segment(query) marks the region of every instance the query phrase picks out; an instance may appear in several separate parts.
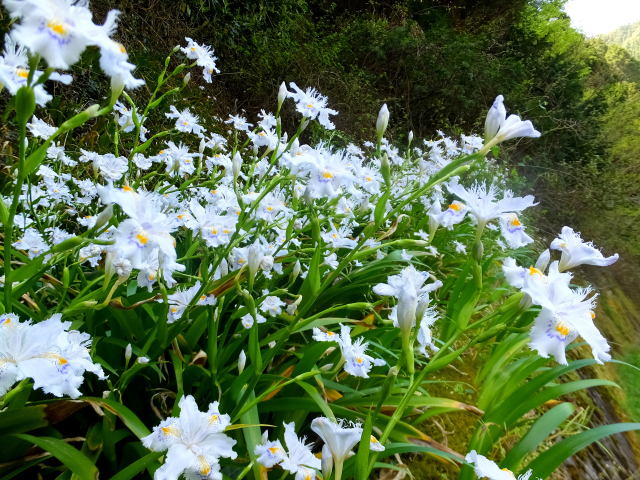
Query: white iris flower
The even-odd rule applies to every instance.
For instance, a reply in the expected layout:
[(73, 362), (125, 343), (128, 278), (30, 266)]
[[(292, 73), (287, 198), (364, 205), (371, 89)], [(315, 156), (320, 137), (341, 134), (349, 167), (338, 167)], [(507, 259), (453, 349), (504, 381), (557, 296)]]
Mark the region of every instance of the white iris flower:
[(569, 226), (563, 226), (560, 236), (552, 241), (550, 248), (562, 252), (559, 267), (560, 271), (564, 271), (582, 265), (608, 266), (618, 261), (619, 255), (615, 254), (609, 257), (604, 257), (602, 253), (590, 242), (584, 242), (579, 233), (575, 232)]
[(225, 429), (230, 423), (229, 415), (219, 413), (218, 402), (212, 402), (204, 413), (200, 411), (194, 398), (189, 395), (181, 398), (179, 403), (180, 411), (179, 417), (169, 417), (154, 428), (152, 433), (142, 439), (144, 446), (154, 451), (160, 452), (166, 450), (165, 463), (154, 473), (154, 480), (176, 480), (182, 473), (188, 478), (195, 478), (205, 480), (222, 480), (223, 476), (220, 470), (219, 458), (228, 458), (235, 459), (238, 455), (232, 450), (237, 441), (224, 434)]
[(71, 323), (61, 321), (61, 314), (55, 314), (45, 321), (33, 324), (31, 321), (21, 322), (16, 314), (2, 314), (0, 318), (0, 396), (4, 395), (14, 383), (26, 378), (33, 379), (35, 389), (39, 389), (58, 397), (67, 395), (75, 399), (81, 395), (79, 388), (84, 380), (83, 376), (86, 371), (92, 372), (101, 379), (105, 378), (102, 368), (93, 362), (89, 354), (91, 339), (89, 335), (75, 330), (69, 330)]
[(353, 341), (350, 335), (350, 330), (349, 326), (341, 325), (341, 331), (340, 335), (330, 331), (326, 332), (316, 328), (313, 329), (313, 336), (314, 340), (319, 341), (335, 342), (339, 345), (344, 363), (344, 369), (348, 374), (363, 378), (368, 378), (368, 374), (374, 366), (382, 366), (386, 364), (385, 360), (374, 358), (365, 353), (368, 345), (361, 336)]
[(78, 61), (85, 48), (91, 45), (100, 45), (104, 38), (109, 37), (115, 28), (119, 12), (115, 10), (109, 11), (104, 25), (100, 26), (93, 23), (91, 13), (88, 8), (88, 0), (49, 0), (45, 1), (31, 0), (25, 0), (19, 3), (19, 7), (9, 11), (14, 16), (21, 17), (19, 23), (15, 25), (13, 34), (18, 43), (28, 48), (32, 54), (40, 54), (51, 68), (67, 69)]
[(466, 455), (465, 460), (468, 463), (473, 465), (475, 473), (479, 478), (483, 478), (491, 480), (528, 480), (532, 474), (531, 470), (517, 477), (516, 477), (514, 473), (507, 469), (502, 469), (494, 462), (479, 454), (474, 449)]
[(538, 138), (541, 134), (535, 129), (530, 121), (522, 121), (520, 117), (512, 114), (507, 117), (506, 107), (504, 105), (504, 97), (500, 94), (495, 100), (487, 115), (485, 123), (485, 145), (481, 151), (487, 152), (494, 146), (505, 141), (515, 138), (524, 137)]
[(290, 87), (293, 91), (288, 92), (288, 96), (296, 102), (296, 109), (304, 117), (313, 120), (317, 119), (321, 125), (330, 130), (334, 129), (335, 125), (329, 120), (329, 115), (336, 115), (338, 112), (327, 107), (327, 97), (321, 94), (312, 88), (308, 88), (304, 91), (298, 87), (295, 83), (291, 82)]

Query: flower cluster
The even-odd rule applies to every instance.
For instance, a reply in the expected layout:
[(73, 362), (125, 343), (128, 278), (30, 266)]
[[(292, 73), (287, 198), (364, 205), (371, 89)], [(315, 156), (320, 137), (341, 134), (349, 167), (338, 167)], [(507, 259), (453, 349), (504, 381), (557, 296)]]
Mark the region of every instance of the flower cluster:
[(600, 363), (610, 360), (610, 346), (594, 324), (596, 296), (590, 288), (572, 288), (572, 274), (563, 271), (583, 264), (605, 266), (610, 265), (618, 259), (618, 254), (605, 258), (591, 243), (584, 243), (578, 234), (569, 227), (564, 227), (560, 236), (551, 242), (551, 248), (562, 252), (561, 259), (550, 263), (551, 255), (548, 250), (542, 253), (535, 265), (528, 268), (518, 266), (513, 258), (508, 258), (504, 261), (503, 269), (508, 282), (525, 293), (529, 302), (542, 307), (530, 331), (531, 339), (530, 346), (545, 358), (551, 355), (561, 364), (567, 364), (565, 348), (580, 335), (590, 345), (595, 360)]

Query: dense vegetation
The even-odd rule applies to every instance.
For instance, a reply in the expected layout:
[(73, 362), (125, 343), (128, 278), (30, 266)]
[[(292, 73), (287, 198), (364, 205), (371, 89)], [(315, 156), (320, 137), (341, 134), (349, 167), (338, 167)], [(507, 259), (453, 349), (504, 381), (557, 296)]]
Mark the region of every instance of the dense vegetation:
[[(314, 85), (333, 99), (340, 113), (335, 124), (352, 139), (364, 139), (371, 131), (371, 113), (386, 101), (395, 120), (390, 137), (402, 140), (411, 129), (418, 137), (441, 127), (450, 133), (480, 129), (484, 108), (499, 93), (503, 93), (517, 112), (535, 120), (543, 134), (541, 141), (520, 146), (507, 159), (534, 187), (555, 227), (569, 219), (579, 218), (591, 236), (596, 236), (612, 249), (639, 254), (632, 239), (637, 237), (637, 218), (633, 210), (637, 172), (635, 168), (633, 138), (637, 131), (639, 65), (626, 50), (599, 40), (589, 40), (571, 28), (561, 0), (478, 1), (466, 0), (414, 0), (333, 2), (317, 0), (260, 1), (248, 3), (239, 1), (183, 0), (176, 4), (154, 0), (144, 9), (136, 2), (100, 2), (99, 9), (114, 7), (124, 10), (121, 38), (130, 45), (134, 60), (150, 71), (163, 62), (157, 50), (139, 40), (150, 37), (155, 47), (169, 49), (187, 35), (214, 45), (226, 69), (213, 85), (190, 89), (189, 99), (200, 103), (199, 114), (206, 117), (229, 111), (247, 111), (250, 117), (264, 107), (281, 81), (294, 81), (302, 85)], [(96, 91), (95, 85), (76, 84), (79, 102)], [(599, 212), (597, 225), (592, 222), (591, 208)], [(617, 224), (614, 236), (610, 224)]]
[(609, 33), (601, 35), (600, 38), (606, 42), (611, 44), (620, 46), (627, 50), (634, 58), (639, 59), (640, 57), (640, 22), (635, 23), (623, 26)]

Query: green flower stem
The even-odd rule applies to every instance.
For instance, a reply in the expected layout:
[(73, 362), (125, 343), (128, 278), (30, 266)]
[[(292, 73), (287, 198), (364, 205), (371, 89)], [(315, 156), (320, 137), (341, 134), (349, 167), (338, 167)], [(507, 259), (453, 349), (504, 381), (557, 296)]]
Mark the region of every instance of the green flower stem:
[(215, 378), (217, 371), (217, 361), (218, 347), (217, 343), (218, 337), (218, 332), (219, 318), (224, 306), (224, 301), (225, 297), (221, 296), (219, 299), (217, 308), (210, 308), (211, 313), (208, 327), (207, 350), (208, 365), (211, 373)]
[[(387, 425), (381, 437), (380, 442), (384, 444), (388, 439), (395, 426), (402, 418), (412, 396), (424, 380), (427, 374), (440, 369), (448, 365), (457, 358), (473, 344), (471, 342), (464, 346), (444, 356), (444, 352), (447, 352), (449, 348), (459, 337), (461, 333), (458, 333), (445, 344), (433, 357), (429, 363), (421, 370), (417, 376), (411, 383)], [(368, 467), (368, 472), (371, 472), (378, 455), (374, 451)]]
[(408, 374), (412, 377), (415, 373), (415, 366), (412, 333), (410, 328), (401, 329), (402, 350), (402, 357), (404, 365)]
[(275, 384), (247, 403), (241, 402), (243, 406), (238, 412), (233, 415), (232, 423), (234, 423), (254, 406), (258, 404), (265, 397), (274, 391), (281, 389), (289, 385), (305, 379), (323, 373), (318, 370), (311, 370), (313, 371), (306, 372), (283, 382)]
[(254, 461), (251, 461), (245, 468), (236, 478), (236, 480), (240, 480), (244, 478), (252, 469), (254, 465)]
[(11, 312), (12, 299), (12, 268), (11, 264), (12, 260), (12, 250), (14, 221), (25, 176), (26, 145), (25, 147), (27, 117), (19, 121), (19, 135), (18, 139), (19, 143), (19, 156), (17, 172), (17, 179), (14, 188), (12, 201), (4, 227), (4, 289), (4, 306), (6, 312)]
[(343, 459), (334, 459), (334, 469), (335, 473), (334, 476), (334, 480), (341, 480), (343, 469)]

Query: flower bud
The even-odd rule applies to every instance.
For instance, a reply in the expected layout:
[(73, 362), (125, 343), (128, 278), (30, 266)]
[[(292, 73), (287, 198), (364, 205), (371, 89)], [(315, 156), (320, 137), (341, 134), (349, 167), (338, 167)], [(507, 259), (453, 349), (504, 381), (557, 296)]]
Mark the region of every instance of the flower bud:
[(248, 262), (249, 273), (252, 280), (254, 279), (260, 266), (263, 256), (260, 246), (255, 244), (253, 244), (248, 247)]
[(277, 108), (279, 111), (281, 107), (289, 92), (288, 91), (285, 82), (283, 81), (280, 86), (277, 99), (278, 103)]
[(380, 109), (376, 123), (376, 132), (378, 140), (381, 140), (387, 128), (390, 114), (386, 102)]
[(237, 179), (241, 171), (242, 163), (242, 159), (239, 153), (240, 152), (236, 152), (233, 157), (232, 160), (232, 168), (234, 179)]
[(97, 217), (93, 229), (97, 230), (101, 228), (109, 222), (113, 215), (113, 204), (110, 204), (100, 212)]
[(137, 358), (137, 363), (140, 364), (148, 364), (150, 360), (149, 359), (148, 357), (142, 356)]
[(183, 87), (186, 87), (190, 81), (191, 77), (191, 72), (187, 72), (183, 79)]
[(125, 357), (125, 364), (126, 366), (129, 362), (131, 358), (132, 354), (132, 346), (130, 343), (126, 345), (124, 357)]
[(238, 371), (240, 375), (243, 372), (246, 365), (246, 362), (247, 358), (244, 350), (241, 350), (238, 360)]
[(410, 145), (412, 142), (414, 138), (414, 134), (413, 131), (410, 131), (408, 135), (408, 144)]
[[(330, 363), (328, 364), (323, 365), (320, 367), (320, 371), (326, 372), (330, 372), (334, 367), (334, 363)], [(335, 347), (331, 347), (326, 350), (327, 354), (331, 353), (331, 352), (335, 351)]]
[(301, 272), (302, 268), (299, 260), (297, 260), (293, 268), (292, 273), (292, 281), (296, 279), (298, 277)]
[(111, 92), (110, 105), (114, 105), (122, 93), (124, 89), (125, 85), (123, 79), (120, 75), (114, 75), (111, 79)]
[(218, 268), (219, 273), (221, 278), (227, 275), (229, 271), (227, 259), (222, 259)]
[(70, 130), (80, 126), (90, 119), (96, 117), (101, 107), (97, 104), (94, 104), (65, 122), (60, 126), (60, 130)]
[(549, 264), (551, 256), (550, 250), (548, 249), (547, 249), (541, 253), (538, 258), (536, 262), (535, 267), (536, 268), (542, 272), (544, 272)]

